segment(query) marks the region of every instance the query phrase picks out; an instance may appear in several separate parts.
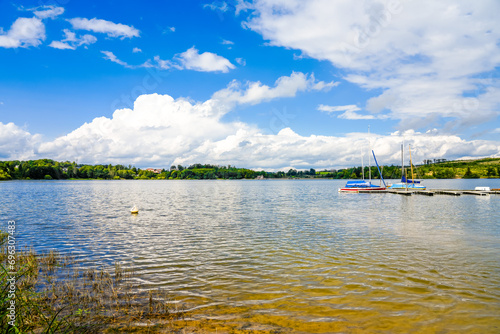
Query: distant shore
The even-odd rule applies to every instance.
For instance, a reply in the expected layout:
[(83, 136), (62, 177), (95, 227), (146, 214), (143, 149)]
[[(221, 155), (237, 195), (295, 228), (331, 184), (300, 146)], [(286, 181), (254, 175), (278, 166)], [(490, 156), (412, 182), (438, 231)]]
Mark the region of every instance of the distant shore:
[[(373, 180), (381, 177), (378, 167), (357, 167), (337, 169), (318, 169), (311, 168), (302, 170), (290, 168), (286, 171), (271, 172), (263, 170), (255, 170), (228, 165), (224, 166), (207, 164), (194, 164), (187, 167), (179, 165), (166, 168), (137, 168), (131, 165), (98, 165), (78, 164), (74, 162), (59, 162), (49, 159), (41, 159), (25, 161), (0, 161), (0, 180), (114, 180), (131, 179), (148, 180), (152, 179), (167, 180), (191, 179), (195, 180), (234, 179), (360, 179), (368, 179), (370, 174)], [(413, 166), (405, 171), (409, 177), (420, 179), (459, 179), (490, 178), (494, 179), (500, 177), (500, 158), (487, 158), (478, 160), (460, 161), (442, 161), (435, 163), (428, 162), (424, 165)], [(401, 166), (379, 166), (384, 179), (401, 179)]]

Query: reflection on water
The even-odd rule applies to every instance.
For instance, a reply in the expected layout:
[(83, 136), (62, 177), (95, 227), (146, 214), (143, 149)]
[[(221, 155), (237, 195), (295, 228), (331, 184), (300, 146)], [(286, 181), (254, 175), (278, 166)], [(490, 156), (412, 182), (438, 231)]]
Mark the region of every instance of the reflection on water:
[[(0, 182), (2, 226), (10, 219), (16, 219), (19, 241), (38, 250), (54, 248), (71, 253), (92, 264), (112, 264), (116, 261), (135, 268), (141, 288), (164, 288), (199, 311), (199, 316), (243, 319), (251, 323), (269, 324), (304, 332), (422, 332), (500, 332), (500, 196), (479, 197), (415, 196), (408, 197), (389, 194), (338, 194), (337, 189), (344, 183), (335, 181), (96, 181)], [(430, 180), (425, 183), (430, 188), (472, 189), (477, 185), (498, 187), (499, 180), (449, 181)], [(130, 215), (129, 210), (135, 203), (141, 210), (138, 216)]]

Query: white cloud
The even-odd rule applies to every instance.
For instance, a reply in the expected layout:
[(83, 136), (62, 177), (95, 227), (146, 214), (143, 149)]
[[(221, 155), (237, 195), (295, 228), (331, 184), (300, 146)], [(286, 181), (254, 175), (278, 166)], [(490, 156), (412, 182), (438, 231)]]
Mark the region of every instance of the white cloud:
[(74, 18), (68, 20), (72, 25), (74, 29), (79, 30), (86, 30), (95, 32), (100, 33), (104, 33), (111, 37), (130, 38), (135, 37), (139, 37), (140, 32), (132, 26), (116, 23), (100, 19), (92, 18), (94, 19), (78, 18)]
[(234, 42), (227, 40), (223, 39), (221, 43), (221, 44), (226, 45), (234, 45)]
[[(228, 101), (219, 99), (217, 91), (208, 101), (195, 103), (182, 98), (174, 99), (167, 95), (150, 94), (138, 97), (132, 109), (120, 109), (115, 111), (112, 118), (99, 117), (68, 134), (51, 141), (41, 143), (39, 136), (34, 136), (11, 123), (5, 125), (0, 122), (0, 151), (3, 157), (10, 159), (23, 159), (47, 157), (64, 161), (70, 156), (86, 163), (133, 163), (140, 166), (151, 164), (169, 166), (173, 164), (189, 164), (200, 162), (275, 170), (288, 166), (299, 168), (332, 168), (359, 166), (359, 149), (373, 147), (381, 164), (399, 163), (399, 148), (403, 139), (412, 146), (415, 163), (425, 159), (443, 158), (452, 159), (467, 157), (500, 156), (500, 142), (479, 140), (466, 141), (457, 136), (442, 134), (436, 132), (420, 133), (414, 131), (398, 132), (388, 135), (349, 133), (343, 137), (329, 136), (301, 136), (288, 127), (275, 134), (266, 134), (256, 127), (240, 122), (224, 122), (221, 117), (231, 110), (227, 105)], [(249, 84), (246, 90), (242, 91), (239, 96), (250, 96), (246, 93), (253, 85)], [(239, 103), (252, 103), (244, 99)]]
[[(154, 165), (189, 164), (199, 162), (236, 165), (253, 168), (278, 169), (288, 165), (298, 168), (314, 168), (347, 167), (359, 165), (359, 149), (373, 147), (381, 164), (399, 163), (399, 147), (403, 139), (412, 146), (416, 162), (424, 159), (443, 158), (452, 159), (467, 157), (500, 156), (500, 141), (466, 141), (457, 136), (437, 132), (419, 133), (414, 131), (398, 132), (388, 135), (350, 133), (342, 137), (330, 136), (301, 136), (289, 128), (282, 129), (276, 134), (267, 134), (257, 127), (240, 122), (224, 122), (222, 117), (232, 110), (236, 104), (253, 104), (282, 97), (293, 97), (297, 92), (311, 90), (319, 86), (314, 77), (297, 72), (288, 77), (279, 78), (273, 88), (259, 83), (249, 83), (242, 87), (233, 81), (226, 89), (215, 92), (209, 100), (202, 102), (192, 102), (182, 98), (175, 99), (167, 95), (150, 94), (138, 97), (132, 109), (117, 109), (111, 118), (99, 117), (66, 135), (39, 145), (37, 155), (57, 159), (67, 159), (68, 155), (87, 163), (100, 163), (104, 162), (121, 163), (127, 162), (139, 165)], [(324, 106), (325, 110), (348, 111), (357, 111), (355, 106), (332, 107)]]
[(141, 53), (142, 51), (140, 48), (134, 47), (132, 51), (134, 53)]
[[(5, 125), (0, 122), (0, 156), (11, 159), (53, 158), (59, 160), (66, 160), (71, 157), (85, 163), (132, 163), (138, 166), (153, 164), (167, 166), (174, 164), (188, 165), (199, 162), (275, 170), (288, 166), (299, 168), (334, 168), (358, 166), (360, 149), (373, 147), (381, 164), (399, 163), (399, 148), (403, 139), (412, 145), (414, 161), (418, 162), (424, 159), (444, 158), (453, 159), (468, 157), (500, 156), (500, 141), (464, 140), (457, 136), (441, 133), (437, 130), (421, 133), (413, 131), (397, 132), (387, 135), (360, 133), (349, 133), (343, 136), (303, 136), (288, 128), (281, 129), (277, 134), (271, 134), (252, 125), (237, 121), (225, 122), (223, 116), (232, 111), (236, 105), (254, 104), (279, 98), (295, 96), (298, 92), (316, 90), (320, 87), (333, 87), (334, 83), (320, 83), (311, 75), (293, 72), (290, 76), (279, 78), (272, 87), (257, 82), (241, 85), (234, 81), (225, 89), (215, 92), (210, 99), (202, 102), (193, 102), (183, 98), (175, 99), (168, 95), (153, 94), (138, 96), (132, 109), (117, 109), (110, 118), (98, 117), (68, 134), (43, 143), (38, 135), (33, 135), (11, 123)], [(322, 106), (327, 111), (358, 111), (356, 106)]]
[(362, 119), (366, 120), (371, 119), (382, 118), (385, 116), (378, 116), (376, 117), (372, 115), (363, 115), (356, 112), (362, 110), (355, 105), (335, 106), (321, 105), (320, 104), (317, 109), (326, 112), (330, 114), (341, 111), (345, 112), (336, 116), (341, 119), (358, 120)]
[(235, 10), (235, 15), (237, 15), (238, 16), (241, 12), (245, 12), (254, 8), (253, 4), (248, 2), (244, 0), (237, 0), (237, 4)]
[(164, 70), (170, 69), (185, 70), (191, 70), (205, 72), (220, 72), (227, 73), (230, 69), (234, 69), (235, 67), (230, 61), (223, 57), (210, 52), (206, 52), (199, 54), (197, 49), (193, 47), (186, 51), (178, 54), (171, 60), (164, 60), (157, 56), (153, 58), (154, 62), (148, 59), (143, 65), (131, 65), (126, 62), (119, 59), (111, 52), (107, 51), (100, 51), (106, 55), (105, 59), (107, 59), (128, 68), (155, 67)]
[(77, 48), (61, 41), (53, 41), (49, 44), (49, 48), (50, 47), (63, 50), (66, 49), (70, 50), (74, 50)]
[(298, 92), (307, 91), (314, 91), (327, 90), (339, 84), (335, 82), (326, 83), (322, 81), (316, 81), (313, 74), (309, 75), (299, 72), (294, 72), (289, 76), (282, 76), (276, 80), (274, 87), (270, 87), (259, 82), (249, 82), (244, 87), (238, 82), (234, 80), (227, 88), (220, 90), (213, 94), (212, 100), (217, 101), (217, 106), (223, 106), (226, 110), (231, 108), (236, 104), (248, 104), (253, 105), (279, 98), (290, 97), (294, 97)]
[(363, 2), (318, 0), (314, 1), (303, 1), (257, 0), (249, 7), (254, 11), (245, 25), (260, 33), (272, 45), (300, 50), (304, 55), (321, 60), (328, 60), (335, 66), (347, 70), (346, 79), (368, 90), (383, 91), (367, 102), (366, 109), (373, 113), (388, 111), (391, 118), (401, 120), (401, 128), (408, 128), (413, 126), (430, 127), (447, 119), (454, 119), (446, 125), (451, 128), (487, 122), (499, 115), (500, 95), (493, 96), (489, 91), (498, 91), (498, 80), (489, 76), (500, 64), (500, 22), (494, 13), (500, 12), (500, 2), (493, 0), (484, 0), (471, 2), (448, 0), (399, 1), (369, 0)]
[[(112, 118), (100, 117), (68, 134), (50, 142), (43, 143), (39, 149), (40, 156), (48, 156), (59, 159), (71, 153), (72, 156), (78, 155), (78, 160), (91, 162), (106, 161), (120, 162), (133, 160), (134, 163), (144, 163), (163, 162), (167, 164), (175, 161), (179, 163), (187, 162), (190, 158), (202, 158), (201, 153), (208, 144), (220, 157), (202, 157), (212, 161), (226, 155), (232, 155), (233, 141), (242, 136), (263, 136), (258, 129), (242, 122), (222, 122), (221, 118), (237, 104), (254, 104), (282, 97), (292, 97), (300, 91), (318, 90), (318, 87), (333, 86), (329, 84), (321, 85), (313, 76), (295, 72), (288, 77), (280, 77), (272, 88), (260, 83), (249, 83), (242, 87), (234, 81), (225, 89), (214, 93), (211, 99), (204, 102), (193, 103), (181, 98), (174, 100), (171, 96), (154, 94), (140, 96), (136, 101), (133, 109), (124, 109), (116, 110)], [(105, 53), (107, 57), (117, 60), (112, 53)]]
[(33, 10), (34, 15), (40, 19), (45, 19), (50, 18), (52, 19), (58, 16), (63, 14), (65, 10), (61, 7), (57, 7), (52, 5), (50, 6), (42, 6)]
[(229, 70), (236, 68), (230, 61), (223, 57), (213, 53), (209, 52), (205, 52), (201, 54), (198, 51), (194, 46), (186, 51), (177, 55), (174, 59), (178, 63), (178, 67), (182, 69), (187, 69), (204, 72), (210, 72), (219, 71), (225, 73), (229, 72)]
[(67, 29), (64, 29), (65, 39), (58, 41), (54, 41), (48, 46), (59, 49), (69, 49), (74, 50), (78, 47), (82, 45), (89, 45), (94, 43), (98, 40), (95, 36), (87, 34), (84, 35), (79, 38), (77, 38), (75, 33)]
[(2, 30), (0, 36), (0, 47), (9, 48), (27, 47), (40, 45), (45, 38), (45, 27), (41, 20), (37, 18), (18, 18), (12, 25), (9, 31), (6, 33)]
[(157, 30), (161, 31), (161, 34), (167, 34), (172, 33), (176, 31), (176, 28), (172, 26), (173, 27), (165, 27), (165, 28), (157, 24), (156, 26)]
[(37, 155), (62, 160), (70, 156), (87, 163), (99, 163), (105, 162), (120, 163), (129, 162), (138, 165), (146, 165), (151, 164), (169, 166), (173, 164), (182, 164), (186, 165), (198, 162), (235, 165), (254, 168), (277, 169), (287, 166), (293, 166), (297, 168), (311, 168), (347, 167), (359, 165), (359, 149), (373, 147), (381, 164), (399, 163), (399, 147), (403, 139), (412, 146), (416, 162), (426, 159), (441, 158), (455, 159), (466, 156), (500, 156), (500, 142), (488, 141), (465, 141), (457, 136), (419, 133), (413, 131), (399, 132), (384, 136), (375, 134), (357, 133), (350, 133), (343, 137), (327, 136), (301, 136), (289, 128), (284, 128), (276, 134), (266, 134), (258, 128), (239, 122), (225, 122), (221, 120), (224, 113), (219, 113), (221, 101), (213, 97), (205, 102), (193, 103), (181, 98), (175, 99), (167, 95), (152, 94), (140, 96), (136, 101), (133, 109), (121, 109), (115, 111), (112, 118), (99, 117), (72, 132), (53, 141), (42, 143), (38, 149)]
[(333, 106), (323, 105), (322, 104), (318, 106), (318, 110), (330, 113), (341, 111), (357, 111), (361, 110), (360, 108), (355, 105), (335, 106)]
[(100, 51), (105, 55), (104, 59), (106, 59), (123, 66), (128, 68), (132, 68), (132, 66), (125, 62), (118, 59), (112, 52), (108, 51)]
[(154, 67), (151, 63), (151, 62), (152, 61), (148, 60), (142, 64), (138, 65), (131, 65), (117, 58), (117, 57), (113, 52), (109, 51), (100, 51), (105, 55), (104, 59), (109, 60), (113, 62), (123, 66), (130, 69), (145, 68)]
[(154, 59), (156, 63), (158, 68), (164, 70), (169, 69), (173, 67), (173, 63), (169, 60), (161, 60), (159, 56), (155, 56)]
[(29, 159), (36, 155), (36, 147), (40, 144), (41, 140), (40, 135), (33, 135), (19, 127), (13, 123), (9, 123), (5, 124), (0, 121), (0, 159), (9, 159), (13, 160), (18, 159)]
[(85, 124), (68, 135), (58, 138), (52, 142), (44, 143), (40, 146), (40, 154), (51, 156), (56, 155), (61, 157), (73, 150), (73, 156), (78, 153), (80, 161), (98, 161), (102, 160), (111, 161), (155, 162), (159, 161), (170, 162), (203, 144), (207, 139), (218, 140), (225, 138), (238, 130), (248, 128), (243, 123), (221, 123), (218, 116), (212, 115), (209, 104), (203, 103), (193, 104), (183, 99), (175, 100), (167, 95), (141, 95), (135, 102), (133, 110), (127, 109), (116, 110), (111, 119), (103, 117), (96, 118), (90, 124)]
[(229, 10), (229, 7), (226, 2), (222, 1), (224, 2), (217, 1), (210, 4), (206, 4), (202, 7), (207, 8), (208, 8), (214, 11), (218, 11), (225, 12)]
[(236, 58), (235, 60), (238, 64), (242, 66), (246, 66), (246, 60), (242, 58)]

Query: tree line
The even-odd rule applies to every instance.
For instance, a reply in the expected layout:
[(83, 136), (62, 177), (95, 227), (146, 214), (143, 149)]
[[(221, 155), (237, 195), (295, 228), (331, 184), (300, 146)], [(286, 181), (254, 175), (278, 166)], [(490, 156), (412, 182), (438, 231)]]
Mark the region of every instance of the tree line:
[[(180, 165), (158, 170), (151, 170), (122, 165), (102, 164), (97, 165), (79, 164), (72, 162), (60, 162), (49, 159), (41, 159), (25, 161), (0, 161), (0, 180), (33, 180), (91, 179), (212, 179), (299, 178), (316, 178), (355, 179), (368, 178), (371, 171), (371, 177), (375, 179), (381, 177), (377, 167), (355, 167), (336, 170), (316, 170), (312, 168), (308, 170), (302, 170), (290, 169), (286, 171), (269, 172), (265, 171), (256, 171), (245, 168), (239, 168), (230, 165), (224, 166), (197, 163), (187, 167)], [(448, 161), (417, 166), (414, 168), (417, 178), (436, 178), (440, 179), (459, 178), (500, 178), (500, 159), (489, 158), (469, 161)], [(401, 166), (390, 166), (381, 166), (382, 176), (386, 179), (401, 179)]]

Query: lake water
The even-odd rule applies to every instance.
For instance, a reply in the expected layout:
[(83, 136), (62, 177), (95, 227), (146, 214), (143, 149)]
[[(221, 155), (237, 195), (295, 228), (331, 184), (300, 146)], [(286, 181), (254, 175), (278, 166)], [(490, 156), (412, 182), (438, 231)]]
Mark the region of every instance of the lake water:
[[(483, 196), (402, 196), (391, 194), (341, 194), (337, 191), (346, 181), (325, 180), (205, 181), (133, 181), (16, 181), (0, 183), (2, 229), (6, 227), (8, 220), (15, 220), (19, 245), (28, 245), (39, 251), (56, 249), (63, 253), (72, 253), (89, 265), (113, 265), (116, 261), (136, 269), (136, 279), (141, 289), (162, 288), (190, 307), (197, 316), (221, 319), (243, 319), (247, 323), (270, 325), (297, 332), (455, 333), (500, 333), (500, 195)], [(476, 186), (500, 187), (500, 179), (485, 180), (428, 180), (424, 182), (431, 189), (472, 189)], [(137, 216), (130, 215), (129, 210), (135, 203), (141, 210)]]

